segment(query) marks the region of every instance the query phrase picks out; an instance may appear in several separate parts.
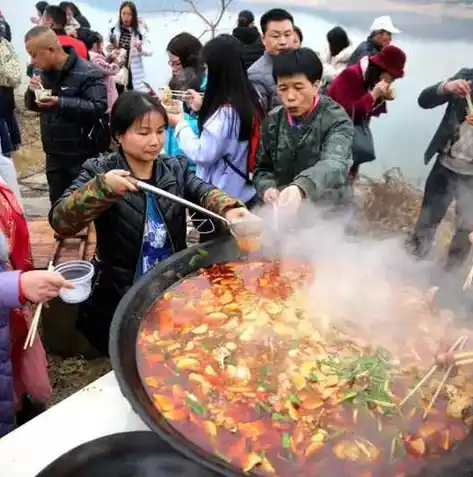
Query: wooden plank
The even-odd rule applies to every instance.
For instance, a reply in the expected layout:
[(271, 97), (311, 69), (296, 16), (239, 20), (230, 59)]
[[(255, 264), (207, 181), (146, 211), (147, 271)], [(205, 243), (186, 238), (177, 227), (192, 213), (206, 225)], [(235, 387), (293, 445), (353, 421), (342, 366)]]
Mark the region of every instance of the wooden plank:
[[(33, 262), (36, 269), (46, 269), (49, 261), (54, 251), (54, 247), (56, 239), (54, 231), (51, 228), (46, 218), (33, 218), (28, 220), (28, 225), (33, 257)], [(57, 254), (56, 265), (67, 261), (83, 259), (90, 260), (93, 256), (95, 249), (96, 239), (94, 229), (92, 225), (88, 230), (81, 231), (76, 237), (63, 239)], [(87, 238), (87, 246), (84, 245)]]

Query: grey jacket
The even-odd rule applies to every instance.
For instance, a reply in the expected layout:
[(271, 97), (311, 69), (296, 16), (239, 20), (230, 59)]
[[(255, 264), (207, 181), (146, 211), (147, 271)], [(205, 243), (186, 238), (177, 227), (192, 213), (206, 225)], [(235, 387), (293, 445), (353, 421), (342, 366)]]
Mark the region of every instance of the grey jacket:
[(248, 78), (261, 96), (264, 108), (268, 112), (280, 104), (277, 92), (276, 83), (273, 76), (273, 62), (271, 57), (266, 51), (248, 70)]
[[(419, 106), (424, 109), (432, 109), (440, 105), (448, 104), (441, 122), (438, 128), (426, 150), (424, 157), (425, 164), (428, 164), (433, 157), (444, 149), (455, 133), (457, 126), (463, 122), (467, 113), (467, 104), (465, 100), (449, 93), (442, 92), (440, 87), (442, 83), (442, 81), (424, 89), (420, 94), (418, 100)], [(462, 79), (469, 81), (473, 81), (473, 69), (463, 68), (452, 77), (447, 81)]]

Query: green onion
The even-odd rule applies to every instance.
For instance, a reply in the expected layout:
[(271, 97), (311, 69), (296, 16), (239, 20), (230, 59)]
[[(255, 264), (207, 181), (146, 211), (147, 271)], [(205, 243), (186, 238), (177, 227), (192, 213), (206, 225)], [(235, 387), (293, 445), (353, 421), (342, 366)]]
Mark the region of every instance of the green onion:
[(291, 445), (291, 437), (289, 433), (285, 432), (282, 435), (282, 445), (284, 449), (290, 449)]
[(206, 410), (204, 406), (198, 401), (189, 397), (185, 397), (185, 401), (187, 405), (191, 410), (193, 412), (197, 414), (201, 415), (205, 414)]
[(258, 402), (258, 406), (264, 411), (268, 413), (271, 413), (271, 408), (266, 404), (262, 402)]
[(274, 414), (273, 412), (271, 416), (274, 421), (287, 421), (291, 420), (289, 416), (286, 416), (280, 413), (275, 412)]
[(288, 398), (289, 401), (294, 404), (299, 404), (301, 403), (300, 398), (296, 395), (290, 395)]

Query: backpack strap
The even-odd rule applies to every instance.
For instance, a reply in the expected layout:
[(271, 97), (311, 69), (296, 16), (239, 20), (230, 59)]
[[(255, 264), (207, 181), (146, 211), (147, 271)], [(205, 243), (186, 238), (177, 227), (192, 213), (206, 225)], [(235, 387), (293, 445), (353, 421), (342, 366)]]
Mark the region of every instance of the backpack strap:
[(245, 180), (246, 185), (252, 185), (252, 182), (249, 176), (245, 174), (234, 165), (231, 160), (231, 154), (227, 154), (222, 157), (222, 159), (225, 163), (232, 171)]

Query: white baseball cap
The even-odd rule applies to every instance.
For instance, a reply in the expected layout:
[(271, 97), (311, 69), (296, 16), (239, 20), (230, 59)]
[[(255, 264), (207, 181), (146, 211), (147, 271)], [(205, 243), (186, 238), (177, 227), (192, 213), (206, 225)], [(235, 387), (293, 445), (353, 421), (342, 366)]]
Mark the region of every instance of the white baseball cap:
[(392, 20), (390, 16), (380, 16), (382, 17), (375, 18), (370, 28), (370, 32), (378, 31), (383, 30), (393, 34), (401, 33), (401, 31), (394, 26)]

